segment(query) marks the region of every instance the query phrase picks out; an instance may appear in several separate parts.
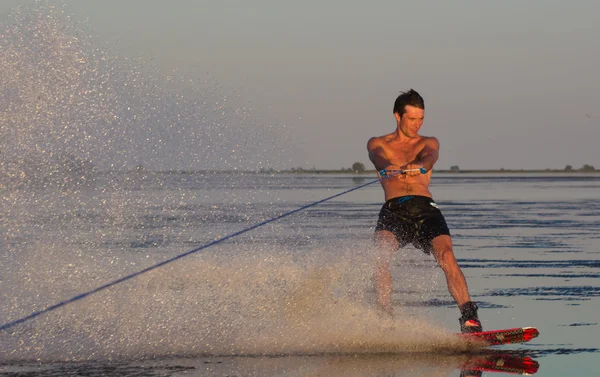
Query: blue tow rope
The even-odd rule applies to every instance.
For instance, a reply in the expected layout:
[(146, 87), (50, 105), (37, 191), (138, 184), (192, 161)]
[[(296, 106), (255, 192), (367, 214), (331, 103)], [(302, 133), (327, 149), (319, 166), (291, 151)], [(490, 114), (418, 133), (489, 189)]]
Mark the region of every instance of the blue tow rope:
[[(148, 272), (200, 251), (229, 239), (250, 231), (267, 224), (278, 220), (296, 213), (308, 208), (367, 186), (380, 181), (378, 179), (342, 192), (310, 204), (305, 205), (281, 215), (274, 217), (218, 239), (186, 252), (138, 271), (129, 275), (125, 276), (78, 295), (55, 304), (46, 308), (32, 313), (26, 316), (7, 323), (0, 326), (0, 331), (6, 330), (13, 327), (72, 303), (83, 299), (91, 295), (104, 290)], [(382, 173), (383, 178), (391, 177), (388, 172)], [(401, 170), (395, 174), (403, 174)]]

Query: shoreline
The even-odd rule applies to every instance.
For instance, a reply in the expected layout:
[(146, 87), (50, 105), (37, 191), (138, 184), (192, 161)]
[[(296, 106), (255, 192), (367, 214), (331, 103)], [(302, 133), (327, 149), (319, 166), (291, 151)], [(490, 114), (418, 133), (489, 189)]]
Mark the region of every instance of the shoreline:
[[(432, 173), (457, 174), (474, 174), (478, 173), (482, 174), (495, 173), (493, 174), (516, 173), (533, 173), (537, 174), (542, 173), (559, 173), (563, 174), (586, 173), (600, 173), (600, 170), (589, 171), (577, 170), (566, 171), (561, 169), (554, 170), (552, 169), (527, 170), (523, 169), (518, 170), (506, 169), (490, 169), (476, 170), (478, 169), (454, 171), (454, 170), (433, 169)], [(335, 170), (283, 170), (272, 172), (277, 174), (282, 173), (286, 173), (303, 174), (307, 173), (322, 174), (376, 174), (377, 170), (366, 170), (359, 172), (355, 171)], [(256, 173), (269, 173), (265, 171), (263, 172), (253, 172)]]
[[(123, 173), (168, 174), (269, 174), (273, 175), (282, 174), (330, 174), (373, 175), (377, 174), (377, 170), (368, 170), (360, 171), (325, 169), (312, 169), (308, 170), (302, 169), (294, 169), (278, 170), (274, 169), (264, 170), (190, 170), (144, 170), (135, 169), (133, 170), (98, 170), (97, 173)], [(522, 169), (518, 170), (508, 169), (485, 169), (479, 170), (475, 169), (455, 171), (455, 170), (434, 169), (431, 173), (440, 174), (453, 174), (457, 175), (466, 174), (546, 174), (563, 174), (567, 175), (574, 174), (599, 174), (600, 170), (573, 170), (567, 171), (560, 169), (550, 169), (528, 170)]]

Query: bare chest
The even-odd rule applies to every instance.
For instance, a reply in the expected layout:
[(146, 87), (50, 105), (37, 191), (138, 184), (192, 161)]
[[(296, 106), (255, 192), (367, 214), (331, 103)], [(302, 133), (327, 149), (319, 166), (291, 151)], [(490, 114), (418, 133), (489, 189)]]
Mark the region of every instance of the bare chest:
[(389, 144), (386, 153), (391, 162), (399, 165), (403, 165), (408, 163), (416, 159), (422, 148), (417, 145)]

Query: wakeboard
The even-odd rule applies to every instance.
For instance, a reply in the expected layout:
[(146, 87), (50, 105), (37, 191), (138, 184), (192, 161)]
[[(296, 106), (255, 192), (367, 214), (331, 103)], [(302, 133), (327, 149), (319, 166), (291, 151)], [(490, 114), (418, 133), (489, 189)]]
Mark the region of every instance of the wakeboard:
[(535, 338), (539, 335), (539, 331), (533, 327), (525, 327), (521, 328), (513, 328), (501, 330), (497, 330), (460, 334), (457, 335), (470, 343), (481, 343), (488, 346), (508, 344), (519, 343), (525, 343)]
[(498, 353), (496, 354), (492, 353), (491, 354), (479, 355), (474, 355), (461, 366), (461, 376), (477, 376), (481, 374), (481, 372), (496, 372), (509, 373), (523, 375), (533, 375), (539, 370), (539, 363), (528, 356), (514, 355), (516, 354)]

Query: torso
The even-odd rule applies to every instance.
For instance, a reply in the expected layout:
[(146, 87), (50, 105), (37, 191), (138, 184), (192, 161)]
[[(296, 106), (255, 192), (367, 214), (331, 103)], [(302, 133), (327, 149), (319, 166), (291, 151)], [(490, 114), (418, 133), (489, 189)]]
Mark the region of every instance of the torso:
[[(382, 151), (389, 165), (401, 167), (415, 160), (426, 145), (430, 142), (431, 138), (421, 136), (421, 137), (404, 141), (397, 140), (394, 133), (376, 138), (374, 144)], [(385, 200), (403, 196), (416, 195), (432, 197), (428, 188), (430, 183), (431, 175), (431, 170), (426, 173), (414, 176), (398, 175), (388, 178), (384, 178), (380, 180), (382, 186), (385, 194)], [(378, 171), (389, 166), (376, 166)]]

